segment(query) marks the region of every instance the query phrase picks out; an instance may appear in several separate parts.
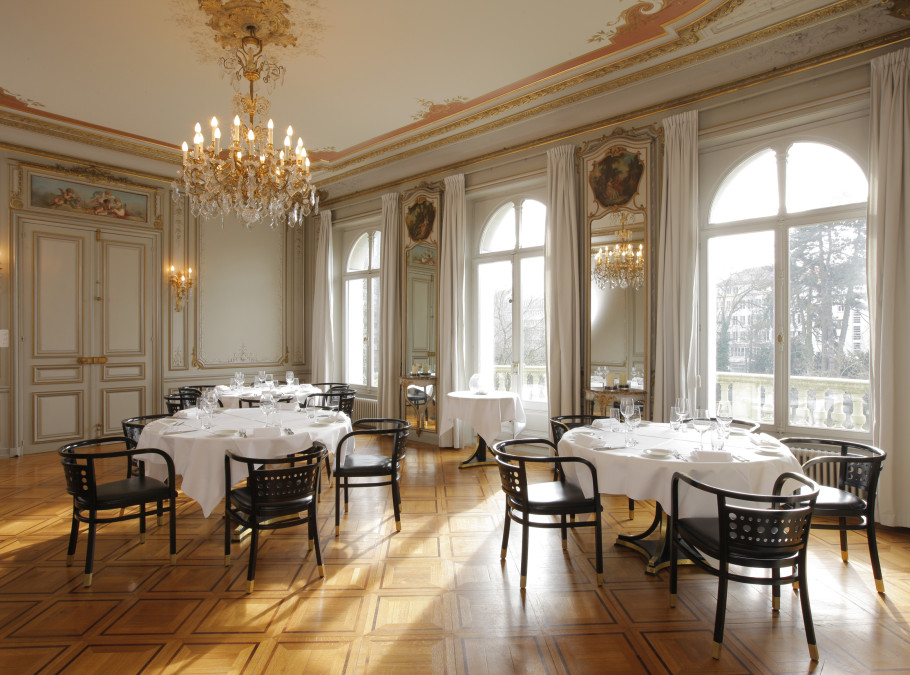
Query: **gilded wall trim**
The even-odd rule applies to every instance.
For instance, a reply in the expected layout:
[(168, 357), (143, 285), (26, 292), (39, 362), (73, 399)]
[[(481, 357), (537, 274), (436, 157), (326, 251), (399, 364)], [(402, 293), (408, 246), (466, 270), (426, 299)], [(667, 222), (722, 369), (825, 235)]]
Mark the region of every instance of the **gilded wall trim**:
[[(326, 209), (347, 200), (396, 189), (401, 186), (440, 175), (447, 175), (481, 163), (566, 140), (578, 136), (650, 116), (693, 105), (714, 98), (782, 78), (905, 41), (910, 39), (910, 28), (874, 38), (784, 66), (778, 67), (659, 103), (647, 106), (582, 125), (439, 167), (430, 172), (416, 174), (367, 189), (320, 201)], [(437, 149), (451, 143), (456, 143), (546, 111), (564, 104), (565, 98), (538, 107), (531, 111), (493, 122), (400, 154), (324, 179), (320, 183), (325, 186), (410, 157), (431, 149)]]

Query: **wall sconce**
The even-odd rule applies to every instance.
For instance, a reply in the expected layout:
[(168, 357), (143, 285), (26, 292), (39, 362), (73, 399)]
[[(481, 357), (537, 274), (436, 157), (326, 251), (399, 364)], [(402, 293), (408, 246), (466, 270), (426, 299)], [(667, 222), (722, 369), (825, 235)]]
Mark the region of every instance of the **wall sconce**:
[(173, 286), (176, 300), (175, 305), (175, 312), (181, 312), (181, 304), (189, 295), (193, 286), (192, 268), (189, 268), (186, 275), (181, 272), (176, 271), (173, 265), (170, 268), (169, 284)]

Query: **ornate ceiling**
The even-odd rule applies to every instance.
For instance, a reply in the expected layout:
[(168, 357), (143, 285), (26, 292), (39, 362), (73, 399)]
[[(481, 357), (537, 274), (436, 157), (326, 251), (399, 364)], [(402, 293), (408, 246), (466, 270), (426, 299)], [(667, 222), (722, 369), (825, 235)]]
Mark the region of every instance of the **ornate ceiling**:
[[(270, 94), (273, 116), (279, 129), (291, 123), (303, 135), (325, 183), (347, 191), (388, 178), (390, 166), (404, 157), (424, 156), (429, 166), (439, 165), (439, 152), (446, 151), (446, 161), (481, 156), (492, 142), (499, 147), (518, 145), (707, 88), (714, 87), (863, 44), (890, 44), (902, 38), (908, 23), (888, 13), (889, 7), (878, 0), (613, 0), (461, 0), (451, 3), (404, 0), (286, 0), (260, 0), (270, 19), (265, 29), (276, 43), (265, 48), (286, 70), (284, 81)], [(222, 47), (215, 41), (215, 26), (229, 43), (222, 4), (245, 12), (255, 0), (156, 0), (152, 1), (84, 0), (78, 3), (17, 3), (1, 26), (0, 126), (36, 127), (57, 135), (90, 134), (129, 151), (178, 162), (180, 141), (191, 139), (194, 122), (231, 117), (232, 84), (221, 76)]]

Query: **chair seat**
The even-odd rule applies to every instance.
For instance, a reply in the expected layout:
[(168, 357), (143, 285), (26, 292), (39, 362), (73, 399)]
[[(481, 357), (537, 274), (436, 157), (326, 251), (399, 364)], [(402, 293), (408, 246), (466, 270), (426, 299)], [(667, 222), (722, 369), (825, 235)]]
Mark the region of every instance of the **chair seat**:
[[(133, 505), (170, 498), (170, 488), (164, 482), (145, 476), (137, 476), (125, 479), (97, 485), (97, 507), (101, 509), (110, 509)], [(77, 505), (81, 508), (88, 508), (88, 503), (77, 496), (75, 500)]]
[[(306, 511), (311, 505), (313, 501), (313, 496), (306, 497), (273, 505), (266, 503), (262, 503), (258, 504), (258, 516), (267, 518)], [(230, 495), (231, 502), (239, 509), (248, 514), (252, 513), (252, 502), (250, 492), (248, 487), (242, 487), (231, 490)]]
[(391, 458), (383, 455), (363, 454), (350, 454), (345, 456), (344, 462), (336, 472), (338, 475), (357, 476), (363, 476), (384, 475), (391, 474), (392, 470), (392, 462)]
[[(529, 485), (527, 490), (529, 511), (533, 513), (546, 513), (550, 512), (569, 513), (576, 511), (594, 511), (594, 501), (585, 497), (581, 489), (577, 486), (568, 482), (552, 481)], [(515, 508), (522, 509), (521, 504), (509, 498), (511, 505)]]
[(815, 509), (816, 515), (829, 516), (859, 517), (864, 515), (867, 506), (866, 501), (849, 492), (831, 487), (821, 486)]

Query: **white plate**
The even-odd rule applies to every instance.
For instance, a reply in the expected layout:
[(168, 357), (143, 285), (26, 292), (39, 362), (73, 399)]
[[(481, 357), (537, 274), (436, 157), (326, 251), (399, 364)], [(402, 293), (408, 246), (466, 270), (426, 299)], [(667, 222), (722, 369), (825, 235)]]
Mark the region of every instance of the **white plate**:
[(665, 448), (647, 448), (642, 451), (642, 455), (648, 457), (660, 459), (668, 459), (673, 457), (673, 451)]
[(774, 456), (782, 456), (786, 449), (782, 447), (778, 449), (761, 447), (757, 447), (753, 449), (758, 454)]
[(236, 435), (237, 430), (231, 429), (218, 429), (210, 431), (211, 434), (217, 437), (228, 437)]

